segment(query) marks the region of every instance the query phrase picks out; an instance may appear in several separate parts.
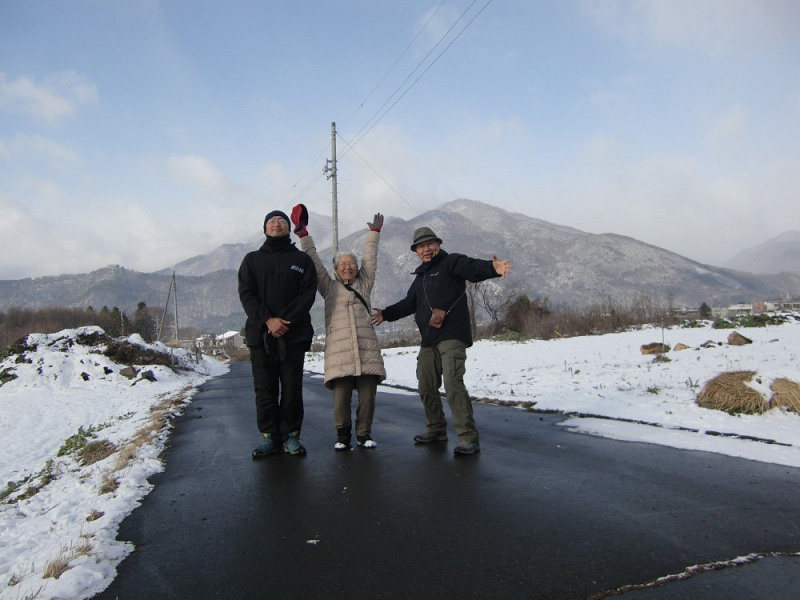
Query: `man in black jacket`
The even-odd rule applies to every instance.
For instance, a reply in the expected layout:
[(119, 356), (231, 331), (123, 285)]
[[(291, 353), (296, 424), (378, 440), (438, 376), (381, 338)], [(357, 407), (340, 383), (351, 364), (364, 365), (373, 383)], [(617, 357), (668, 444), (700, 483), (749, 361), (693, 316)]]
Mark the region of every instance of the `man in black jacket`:
[(416, 443), (427, 443), (447, 440), (446, 422), (439, 390), (443, 380), (455, 430), (460, 441), (453, 451), (457, 455), (469, 455), (480, 451), (479, 435), (475, 424), (471, 401), (463, 380), (465, 370), (466, 350), (473, 342), (466, 294), (466, 281), (477, 282), (509, 274), (512, 268), (509, 260), (481, 260), (454, 253), (450, 254), (441, 249), (442, 240), (427, 226), (415, 230), (411, 248), (421, 260), (421, 265), (414, 271), (415, 279), (408, 291), (406, 298), (383, 309), (375, 309), (373, 319), (374, 324), (397, 320), (413, 313), (421, 335), (421, 344), (417, 366), (418, 390), (424, 407), (427, 424), (426, 432), (413, 437)]
[(257, 424), (264, 440), (251, 454), (255, 459), (283, 451), (295, 455), (305, 454), (305, 449), (299, 439), (304, 414), (302, 390), (303, 366), (305, 354), (310, 348), (313, 332), (309, 312), (316, 298), (317, 280), (316, 271), (310, 257), (296, 247), (289, 238), (289, 218), (285, 213), (277, 210), (268, 213), (263, 224), (266, 240), (259, 250), (247, 253), (238, 271), (238, 290), (241, 302), (246, 314), (246, 343), (250, 349), (257, 414)]

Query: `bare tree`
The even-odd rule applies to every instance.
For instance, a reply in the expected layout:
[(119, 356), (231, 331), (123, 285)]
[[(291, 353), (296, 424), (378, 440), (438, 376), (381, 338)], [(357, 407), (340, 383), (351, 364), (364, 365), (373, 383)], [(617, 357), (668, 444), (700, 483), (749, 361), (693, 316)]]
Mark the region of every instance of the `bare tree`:
[(525, 293), (520, 283), (516, 282), (499, 284), (492, 280), (488, 280), (476, 285), (476, 294), (475, 300), (480, 307), (487, 313), (491, 320), (493, 329), (497, 329), (504, 313), (508, 308), (512, 302)]

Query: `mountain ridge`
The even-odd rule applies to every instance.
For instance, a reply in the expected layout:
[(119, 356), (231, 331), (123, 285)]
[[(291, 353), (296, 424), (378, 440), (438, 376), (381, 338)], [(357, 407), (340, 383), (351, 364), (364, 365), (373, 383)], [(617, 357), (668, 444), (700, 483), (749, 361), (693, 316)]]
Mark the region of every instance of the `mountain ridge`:
[[(800, 296), (800, 274), (789, 273), (761, 275), (700, 263), (630, 237), (611, 233), (593, 234), (508, 211), (475, 200), (455, 200), (408, 220), (388, 216), (382, 232), (372, 306), (383, 307), (404, 297), (419, 259), (409, 248), (414, 229), (423, 225), (431, 227), (443, 240), (442, 249), (484, 259), (510, 258), (514, 268), (510, 278), (486, 282), (491, 289), (509, 285), (533, 298), (548, 298), (551, 304), (588, 305), (610, 298), (623, 303), (644, 295), (660, 303), (695, 307), (704, 302), (716, 305)], [(241, 328), (245, 319), (237, 294), (236, 272), (245, 253), (258, 247), (263, 237), (259, 236), (242, 244), (226, 244), (205, 255), (199, 255), (158, 272), (140, 273), (115, 264), (89, 273), (0, 281), (0, 310), (16, 307), (40, 308), (50, 306), (117, 306), (131, 313), (140, 300), (155, 308), (164, 304), (173, 270), (176, 274), (180, 325), (216, 332)], [(331, 264), (330, 218), (313, 214), (310, 227), (324, 264)], [(362, 255), (367, 228), (340, 238), (339, 249)], [(318, 329), (322, 321), (321, 299), (314, 306), (314, 321)]]

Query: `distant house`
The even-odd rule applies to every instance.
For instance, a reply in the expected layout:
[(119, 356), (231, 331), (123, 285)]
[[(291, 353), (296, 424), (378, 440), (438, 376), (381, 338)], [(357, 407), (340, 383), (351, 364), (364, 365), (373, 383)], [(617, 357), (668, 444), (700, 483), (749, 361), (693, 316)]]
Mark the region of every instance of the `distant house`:
[(753, 313), (753, 304), (738, 303), (740, 304), (731, 305), (727, 307), (727, 316), (742, 316), (749, 315)]
[(779, 305), (775, 302), (765, 301), (754, 301), (752, 304), (752, 314), (761, 314), (769, 312), (773, 312), (779, 309)]
[(210, 352), (214, 349), (216, 342), (216, 336), (209, 334), (205, 334), (195, 339), (195, 343), (201, 352)]
[(238, 331), (229, 331), (219, 335), (205, 334), (195, 339), (195, 344), (199, 351), (206, 354), (217, 355), (223, 353), (230, 353), (245, 346), (245, 339)]
[(241, 348), (245, 346), (245, 338), (237, 331), (228, 331), (215, 337), (215, 346), (220, 349), (230, 352)]
[(800, 300), (791, 300), (789, 301), (781, 301), (776, 303), (780, 310), (789, 311), (800, 311)]

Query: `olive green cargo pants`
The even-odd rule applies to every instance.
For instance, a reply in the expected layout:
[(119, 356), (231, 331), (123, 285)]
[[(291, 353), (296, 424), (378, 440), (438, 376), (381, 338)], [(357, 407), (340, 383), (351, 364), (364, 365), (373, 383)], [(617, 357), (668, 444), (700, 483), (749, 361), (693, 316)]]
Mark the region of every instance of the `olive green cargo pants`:
[(430, 347), (421, 347), (418, 356), (417, 369), (418, 389), (424, 408), (428, 432), (446, 432), (447, 424), (443, 409), (440, 388), (443, 381), (447, 399), (451, 412), (452, 422), (460, 442), (479, 443), (479, 437), (475, 423), (471, 401), (463, 380), (465, 372), (466, 352), (466, 344), (459, 340), (446, 340)]

